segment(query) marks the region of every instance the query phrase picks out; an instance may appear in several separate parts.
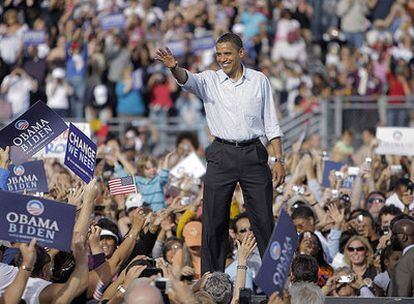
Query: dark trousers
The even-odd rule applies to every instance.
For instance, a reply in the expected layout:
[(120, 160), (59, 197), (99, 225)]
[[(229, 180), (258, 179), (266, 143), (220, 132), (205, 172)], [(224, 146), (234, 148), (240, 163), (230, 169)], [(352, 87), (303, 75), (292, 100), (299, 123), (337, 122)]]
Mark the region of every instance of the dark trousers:
[(206, 153), (207, 163), (207, 170), (205, 178), (202, 220), (203, 225), (202, 234), (202, 273), (210, 271), (224, 271), (229, 238), (228, 234), (229, 224), (230, 205), (237, 182), (239, 182), (243, 193), (245, 206), (258, 246), (259, 251), (262, 257), (270, 238), (274, 224), (272, 212), (272, 175), (268, 163), (268, 154), (265, 147), (258, 141), (246, 146), (239, 147), (215, 141), (207, 149)]

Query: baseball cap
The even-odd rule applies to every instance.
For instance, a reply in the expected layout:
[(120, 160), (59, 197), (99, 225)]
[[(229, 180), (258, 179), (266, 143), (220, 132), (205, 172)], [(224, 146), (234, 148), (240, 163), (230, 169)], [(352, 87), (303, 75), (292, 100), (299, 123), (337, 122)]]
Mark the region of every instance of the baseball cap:
[(148, 206), (148, 204), (144, 202), (141, 194), (139, 193), (133, 193), (128, 196), (125, 202), (125, 209), (127, 213), (131, 208), (139, 208), (144, 206)]
[(119, 238), (115, 233), (111, 231), (106, 229), (102, 229), (100, 234), (101, 238), (103, 236), (110, 236), (114, 238), (115, 238), (115, 239), (117, 243), (119, 242)]
[(108, 91), (106, 87), (107, 86), (100, 84), (102, 85), (98, 85), (94, 88), (93, 93), (95, 100), (98, 105), (102, 105), (106, 103), (108, 99)]
[(189, 247), (201, 246), (202, 232), (202, 223), (198, 221), (190, 221), (184, 226), (183, 233), (184, 241), (185, 239), (185, 244)]
[(55, 68), (52, 72), (52, 77), (58, 79), (62, 79), (64, 78), (66, 73), (65, 74), (65, 70), (61, 68)]

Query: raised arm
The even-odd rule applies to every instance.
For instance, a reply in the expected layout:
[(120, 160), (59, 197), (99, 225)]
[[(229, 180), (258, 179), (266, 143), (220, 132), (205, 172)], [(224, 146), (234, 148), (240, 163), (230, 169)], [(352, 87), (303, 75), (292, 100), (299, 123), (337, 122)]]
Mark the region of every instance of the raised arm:
[(4, 294), (1, 296), (0, 301), (1, 304), (5, 303), (8, 304), (20, 303), (22, 296), (26, 286), (28, 280), (30, 276), (36, 260), (36, 248), (35, 250), (36, 239), (32, 239), (29, 245), (24, 243), (20, 244), (20, 249), (22, 256), (22, 264), (19, 268), (18, 272), (12, 283), (6, 288)]
[(156, 55), (155, 59), (156, 59), (160, 61), (168, 68), (169, 68), (172, 73), (172, 74), (177, 81), (181, 84), (183, 84), (187, 82), (188, 76), (186, 70), (178, 66), (178, 62), (173, 55), (169, 48), (164, 48), (166, 49), (159, 49), (156, 51)]

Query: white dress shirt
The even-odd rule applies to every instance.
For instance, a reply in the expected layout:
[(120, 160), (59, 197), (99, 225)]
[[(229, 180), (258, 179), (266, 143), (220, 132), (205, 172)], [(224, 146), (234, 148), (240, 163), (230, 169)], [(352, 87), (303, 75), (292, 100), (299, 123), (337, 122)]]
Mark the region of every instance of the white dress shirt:
[(216, 71), (209, 70), (195, 74), (187, 71), (188, 78), (185, 84), (179, 84), (184, 89), (197, 95), (204, 103), (207, 121), (209, 127), (212, 134), (216, 137), (230, 141), (243, 141), (266, 136), (268, 140), (278, 137), (283, 135), (279, 125), (272, 94), (270, 83), (266, 76), (261, 72), (250, 69), (243, 66), (243, 76), (237, 81), (231, 80), (222, 70)]

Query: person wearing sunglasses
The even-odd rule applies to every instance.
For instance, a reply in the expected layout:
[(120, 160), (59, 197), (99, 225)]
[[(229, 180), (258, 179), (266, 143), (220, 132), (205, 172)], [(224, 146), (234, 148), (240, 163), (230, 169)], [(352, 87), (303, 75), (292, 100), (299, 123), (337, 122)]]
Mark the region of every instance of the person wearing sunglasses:
[[(253, 231), (251, 225), (251, 224), (246, 212), (242, 212), (233, 220), (232, 224), (232, 228), (234, 232), (236, 240), (241, 244), (243, 242), (244, 236), (248, 233)], [(254, 278), (258, 271), (261, 265), (261, 260), (260, 256), (259, 251), (256, 246), (252, 253), (249, 257), (247, 261), (247, 266), (251, 269), (253, 278)]]
[(374, 219), (378, 219), (379, 213), (382, 207), (384, 207), (385, 203), (385, 197), (381, 192), (375, 191), (377, 192), (372, 192), (367, 196), (366, 203), (366, 208), (363, 209), (367, 209)]
[[(344, 251), (344, 260), (346, 264), (348, 264), (355, 274), (363, 279), (369, 278), (369, 279), (373, 280), (377, 274), (377, 271), (373, 264), (373, 250), (369, 242), (365, 237), (359, 236), (352, 236), (346, 244)], [(372, 287), (371, 285), (367, 287)]]

